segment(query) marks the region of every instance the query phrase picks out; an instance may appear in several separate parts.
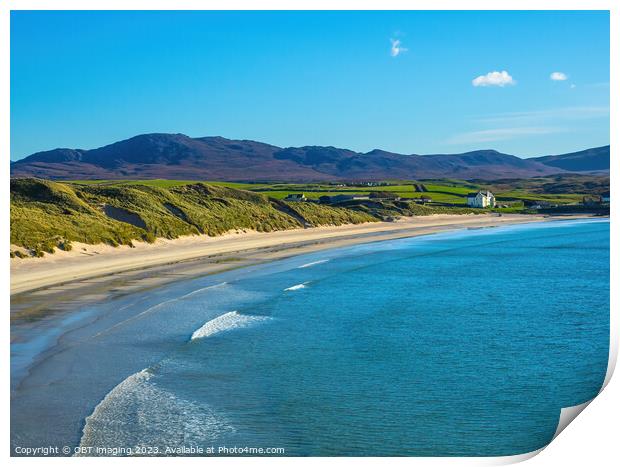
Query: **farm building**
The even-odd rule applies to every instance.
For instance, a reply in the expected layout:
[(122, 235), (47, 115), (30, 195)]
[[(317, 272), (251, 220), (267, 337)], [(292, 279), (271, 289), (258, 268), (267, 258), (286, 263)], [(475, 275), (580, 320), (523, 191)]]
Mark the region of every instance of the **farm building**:
[(551, 203), (547, 201), (539, 200), (524, 200), (523, 204), (526, 208), (533, 209), (546, 209), (553, 208), (557, 207), (557, 204)]
[(392, 192), (378, 191), (374, 191), (369, 194), (369, 198), (375, 200), (386, 200), (397, 201), (401, 199), (401, 197), (397, 195), (398, 194)]
[(420, 204), (424, 204), (431, 203), (433, 199), (427, 196), (422, 196), (418, 198), (414, 198), (414, 202)]
[(582, 198), (582, 204), (585, 206), (594, 206), (602, 204), (604, 202), (602, 196), (594, 195), (587, 195)]
[(291, 193), (283, 200), (288, 201), (301, 202), (307, 200), (306, 196), (302, 193)]
[(319, 199), (323, 203), (327, 203), (331, 204), (344, 202), (349, 201), (362, 200), (366, 200), (370, 199), (369, 195), (354, 194), (348, 195), (344, 195), (327, 196), (323, 196)]
[(467, 204), (469, 207), (480, 208), (495, 207), (496, 204), (494, 195), (489, 191), (479, 191), (475, 193), (469, 193), (467, 196)]

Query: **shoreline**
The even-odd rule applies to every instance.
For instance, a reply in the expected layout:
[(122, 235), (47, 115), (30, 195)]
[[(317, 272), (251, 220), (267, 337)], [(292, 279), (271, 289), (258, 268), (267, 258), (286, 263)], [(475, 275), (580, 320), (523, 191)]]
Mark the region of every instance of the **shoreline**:
[(154, 244), (136, 243), (135, 249), (126, 246), (90, 245), (75, 243), (72, 252), (58, 251), (43, 258), (11, 259), (11, 298), (60, 286), (74, 285), (84, 281), (105, 279), (117, 275), (136, 273), (184, 265), (183, 269), (193, 270), (190, 274), (211, 274), (236, 268), (329, 248), (422, 235), (463, 228), (481, 228), (502, 225), (591, 217), (582, 215), (554, 217), (539, 215), (512, 214), (500, 216), (489, 214), (471, 215), (437, 215), (421, 217), (405, 218), (395, 222), (381, 222), (277, 231), (267, 233), (249, 232), (235, 232), (216, 237), (210, 237), (205, 235), (184, 237), (172, 240), (158, 239)]
[[(214, 285), (230, 284), (234, 287), (237, 282), (263, 275), (277, 274), (280, 268), (293, 271), (301, 265), (314, 260), (301, 255), (308, 253), (303, 247), (290, 247), (268, 251), (262, 250), (255, 262), (245, 257), (241, 266), (227, 264), (229, 272), (211, 277), (202, 276), (192, 277), (203, 266), (200, 261), (176, 264), (177, 270), (166, 269), (165, 273), (172, 283), (160, 290), (151, 282), (154, 268), (142, 270), (143, 278), (135, 281), (123, 276), (120, 282), (133, 282), (125, 291), (128, 295), (116, 301), (117, 285), (111, 285), (110, 280), (94, 281), (107, 290), (105, 298), (93, 298), (97, 304), (73, 311), (67, 304), (66, 292), (75, 293), (84, 301), (83, 289), (95, 284), (77, 284), (76, 288), (60, 287), (62, 314), (39, 320), (11, 324), (11, 398), (16, 407), (32, 407), (30, 390), (44, 394), (50, 384), (59, 383), (56, 391), (65, 391), (60, 403), (52, 408), (62, 414), (69, 423), (57, 442), (77, 446), (83, 433), (83, 422), (115, 388), (133, 374), (158, 363), (173, 348), (185, 345), (189, 336), (197, 329), (230, 308), (217, 305), (218, 301), (213, 301), (213, 308), (199, 316), (187, 314), (184, 306), (172, 307), (167, 311), (158, 307)], [(411, 237), (440, 233), (456, 233), (458, 244), (460, 236), (478, 235), (477, 230), (495, 235), (504, 229), (487, 222), (485, 226), (450, 224), (419, 229)], [(557, 227), (574, 224), (575, 217), (563, 218), (529, 219), (533, 222), (505, 222), (498, 226), (521, 225), (524, 231), (550, 225), (543, 221), (568, 220), (555, 223)], [(71, 404), (70, 415), (66, 416), (68, 395), (75, 390), (73, 375), (77, 377), (81, 388), (88, 384), (87, 396), (80, 388), (80, 396), (85, 398), (86, 404)], [(399, 234), (391, 232), (386, 236), (357, 237), (340, 241), (351, 244), (369, 244)], [(97, 360), (97, 371), (105, 368), (105, 372), (97, 373), (96, 386), (86, 370), (94, 356)], [(317, 251), (339, 248), (338, 240), (306, 247)], [(37, 296), (49, 306), (51, 289), (24, 295)], [(136, 322), (135, 318), (152, 309), (160, 310), (145, 321)], [(282, 292), (284, 285), (296, 284), (294, 275), (278, 284), (275, 290)], [(292, 259), (281, 266), (269, 259), (275, 256)], [(33, 409), (30, 419), (38, 423), (41, 410)], [(182, 324), (180, 328), (170, 326), (171, 320)], [(133, 330), (122, 328), (126, 323), (133, 324)], [(130, 348), (132, 359), (123, 357)], [(364, 251), (376, 251), (371, 247), (364, 247)], [(110, 353), (101, 354), (102, 349), (109, 349)], [(54, 425), (53, 434), (59, 433)], [(152, 323), (164, 323), (162, 327)], [(273, 283), (265, 283), (269, 288)]]

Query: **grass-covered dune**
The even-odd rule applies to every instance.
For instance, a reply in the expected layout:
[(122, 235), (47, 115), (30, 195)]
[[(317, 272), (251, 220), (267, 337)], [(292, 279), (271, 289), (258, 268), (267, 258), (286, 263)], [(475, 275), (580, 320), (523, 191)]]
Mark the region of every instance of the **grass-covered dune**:
[(266, 195), (228, 187), (197, 183), (166, 187), (142, 185), (102, 185), (62, 183), (32, 178), (11, 179), (11, 244), (21, 248), (10, 251), (12, 256), (42, 256), (45, 251), (51, 253), (57, 248), (69, 250), (73, 241), (91, 244), (132, 245), (132, 241), (153, 242), (157, 237), (176, 238), (183, 235), (204, 234), (215, 236), (232, 230), (243, 229), (265, 232), (303, 227), (377, 221), (377, 217), (365, 212), (344, 208), (322, 206), (317, 204), (288, 203), (271, 199)]

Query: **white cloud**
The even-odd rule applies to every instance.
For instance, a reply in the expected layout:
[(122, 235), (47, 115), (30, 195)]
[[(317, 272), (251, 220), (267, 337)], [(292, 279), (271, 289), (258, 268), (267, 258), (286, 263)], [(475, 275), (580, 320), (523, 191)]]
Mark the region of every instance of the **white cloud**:
[(550, 74), (550, 79), (554, 81), (564, 81), (568, 79), (568, 77), (565, 73), (556, 71)]
[(506, 71), (493, 71), (483, 75), (479, 76), (471, 81), (474, 87), (484, 86), (496, 86), (503, 87), (507, 85), (513, 85), (517, 83), (510, 74)]
[(400, 40), (398, 39), (390, 39), (391, 45), (390, 55), (393, 57), (396, 57), (403, 53), (407, 52), (408, 50), (407, 48), (403, 47)]
[(566, 130), (560, 128), (546, 127), (517, 127), (513, 128), (501, 128), (467, 132), (458, 134), (450, 138), (447, 142), (449, 144), (470, 144), (491, 142), (509, 140), (519, 137), (526, 136), (530, 136), (543, 135), (562, 132)]

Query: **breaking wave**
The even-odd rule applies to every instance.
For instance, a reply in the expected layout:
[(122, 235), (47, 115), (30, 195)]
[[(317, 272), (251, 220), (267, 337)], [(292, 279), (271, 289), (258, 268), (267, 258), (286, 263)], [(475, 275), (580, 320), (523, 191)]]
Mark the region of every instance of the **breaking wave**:
[[(151, 369), (145, 369), (128, 377), (109, 392), (96, 407), (91, 415), (86, 418), (79, 447), (90, 447), (106, 449), (111, 446), (124, 447), (186, 445), (198, 445), (211, 442), (222, 435), (235, 432), (234, 427), (222, 416), (214, 411), (211, 407), (181, 398), (157, 385), (152, 379), (154, 375)], [(123, 455), (124, 453), (109, 452), (108, 455)]]
[(108, 333), (113, 330), (135, 321), (165, 306), (182, 300), (210, 289), (220, 288), (228, 285), (227, 281), (209, 286), (203, 287), (178, 297), (173, 298), (156, 304), (151, 306), (145, 310), (131, 317), (119, 322), (108, 328), (99, 332), (92, 337), (95, 338)]
[(184, 295), (180, 297), (179, 296), (179, 300), (198, 294), (207, 290), (224, 287), (225, 286), (229, 284), (227, 282), (223, 282), (214, 285), (208, 286), (195, 290)]
[(304, 264), (298, 267), (299, 268), (305, 268), (310, 267), (316, 265), (325, 263), (329, 261), (329, 259), (322, 259), (324, 260), (320, 260)]
[(284, 289), (284, 291), (293, 291), (302, 289), (306, 288), (307, 281), (306, 283), (298, 284)]
[(247, 327), (256, 322), (270, 319), (271, 318), (264, 316), (239, 314), (237, 311), (232, 311), (217, 317), (207, 322), (193, 333), (190, 340), (193, 340), (207, 337), (217, 333), (234, 329)]

